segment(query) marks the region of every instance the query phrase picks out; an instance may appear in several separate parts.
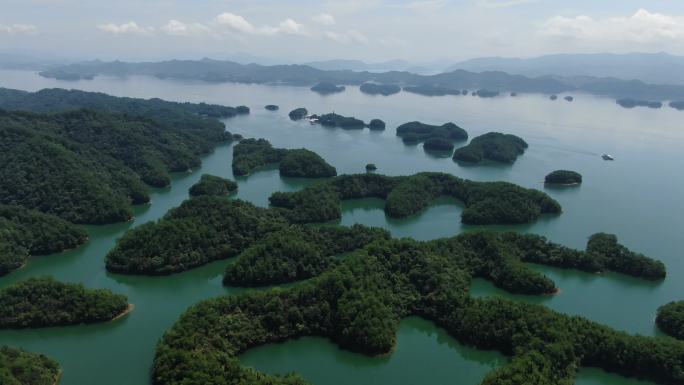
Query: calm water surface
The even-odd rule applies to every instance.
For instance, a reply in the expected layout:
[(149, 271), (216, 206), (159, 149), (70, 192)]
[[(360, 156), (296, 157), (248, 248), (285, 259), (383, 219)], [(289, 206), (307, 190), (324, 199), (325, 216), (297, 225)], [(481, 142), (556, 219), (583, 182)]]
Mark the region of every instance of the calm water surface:
[[(545, 217), (530, 225), (494, 228), (536, 233), (571, 247), (584, 248), (588, 236), (599, 231), (615, 233), (626, 246), (667, 263), (668, 277), (663, 283), (651, 283), (615, 274), (596, 275), (534, 265), (557, 282), (563, 293), (552, 297), (512, 296), (478, 279), (471, 288), (475, 296), (501, 296), (540, 304), (568, 314), (580, 315), (627, 332), (658, 337), (653, 321), (657, 307), (671, 300), (684, 298), (684, 240), (681, 235), (684, 228), (684, 180), (676, 170), (684, 163), (684, 113), (668, 108), (625, 110), (611, 100), (576, 94), (575, 102), (551, 101), (540, 95), (484, 99), (460, 96), (426, 97), (404, 93), (388, 97), (370, 97), (349, 86), (344, 93), (322, 97), (304, 88), (166, 81), (147, 77), (97, 78), (92, 81), (67, 82), (45, 79), (26, 71), (0, 71), (0, 86), (34, 91), (48, 87), (74, 88), (133, 97), (159, 97), (173, 100), (250, 106), (252, 114), (224, 121), (229, 131), (249, 137), (267, 137), (275, 146), (292, 148), (305, 147), (317, 152), (343, 173), (363, 172), (366, 163), (376, 163), (379, 173), (401, 175), (424, 171), (442, 171), (473, 180), (503, 180), (543, 190), (543, 176), (554, 169), (572, 169), (584, 174), (582, 187), (544, 190), (562, 204), (565, 212), (557, 217)], [(108, 324), (0, 332), (0, 342), (57, 358), (64, 370), (63, 385), (147, 385), (156, 342), (187, 307), (209, 297), (237, 293), (241, 290), (222, 287), (221, 278), (228, 261), (221, 261), (181, 274), (165, 277), (130, 277), (106, 273), (103, 258), (127, 229), (156, 219), (186, 199), (188, 189), (204, 172), (231, 178), (232, 146), (222, 145), (204, 159), (201, 170), (175, 175), (171, 188), (152, 190), (152, 204), (136, 207), (136, 218), (133, 222), (104, 226), (89, 226), (90, 243), (76, 250), (30, 260), (25, 268), (0, 279), (0, 288), (27, 278), (49, 274), (63, 281), (84, 283), (87, 287), (110, 289), (127, 295), (136, 308), (128, 317)], [(395, 383), (478, 384), (487, 372), (507, 362), (501, 354), (464, 347), (428, 322), (411, 317), (401, 323), (396, 351), (389, 357), (371, 358), (341, 350), (324, 338), (308, 338), (256, 348), (241, 356), (248, 365), (270, 373), (298, 372), (317, 385)], [(440, 124), (451, 120), (466, 129), (472, 137), (495, 129), (525, 137), (531, 148), (512, 166), (491, 165), (463, 167), (446, 158), (425, 153), (421, 146), (404, 146), (393, 130), (398, 124), (414, 120)], [(395, 236), (428, 240), (474, 229), (460, 223), (461, 204), (453, 199), (439, 199), (431, 208), (413, 217), (399, 220), (385, 217), (382, 200), (367, 199), (343, 203), (342, 226), (357, 223), (387, 228)], [(380, 118), (388, 122), (386, 132), (331, 130), (287, 119), (287, 112), (301, 105), (316, 113), (335, 112), (364, 119)], [(237, 197), (265, 207), (272, 191), (296, 191), (311, 181), (282, 178), (271, 168), (240, 179)], [(592, 369), (581, 369), (576, 384), (647, 384)], [(600, 153), (614, 153), (616, 162), (602, 162)], [(279, 104), (280, 112), (269, 112), (262, 108), (267, 104)]]

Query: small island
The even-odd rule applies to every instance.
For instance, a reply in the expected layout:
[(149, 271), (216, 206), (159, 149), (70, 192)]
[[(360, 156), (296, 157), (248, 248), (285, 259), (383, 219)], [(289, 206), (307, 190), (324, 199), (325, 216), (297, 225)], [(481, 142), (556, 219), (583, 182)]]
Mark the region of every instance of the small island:
[(578, 185), (582, 183), (582, 175), (574, 171), (566, 170), (556, 170), (546, 175), (545, 180), (545, 184), (554, 185), (560, 185), (567, 186)]
[(659, 308), (657, 312), (656, 323), (659, 328), (666, 334), (678, 339), (684, 340), (684, 301), (678, 301), (669, 303)]
[(305, 108), (301, 107), (293, 110), (289, 113), (289, 115), (290, 119), (295, 121), (303, 119), (308, 114), (308, 110)]
[(280, 175), (288, 177), (311, 178), (323, 178), (337, 176), (336, 168), (329, 164), (319, 155), (312, 151), (305, 149), (292, 149), (287, 151), (285, 155), (281, 160), (279, 166)]
[(490, 132), (472, 139), (470, 143), (466, 146), (459, 148), (454, 152), (453, 159), (457, 161), (469, 163), (479, 163), (486, 159), (498, 162), (507, 163), (513, 163), (519, 155), (522, 155), (529, 145), (521, 138), (514, 135), (495, 132)]
[(325, 127), (339, 127), (345, 129), (363, 129), (367, 125), (361, 120), (357, 119), (353, 117), (347, 117), (334, 113), (325, 114), (318, 116), (318, 123)]
[(264, 108), (269, 111), (275, 111), (279, 110), (279, 106), (271, 104), (267, 105)]
[(373, 119), (368, 123), (368, 128), (372, 131), (380, 131), (385, 130), (386, 125), (384, 121), (380, 119)]
[(132, 306), (128, 302), (126, 296), (115, 294), (107, 289), (86, 289), (82, 284), (66, 283), (59, 282), (49, 277), (42, 277), (29, 279), (10, 286), (0, 291), (0, 328), (34, 328), (83, 324), (111, 321), (132, 310)]
[(491, 98), (495, 97), (499, 95), (499, 91), (493, 91), (485, 89), (479, 89), (473, 94), (481, 98)]
[(249, 114), (250, 112), (250, 108), (246, 106), (236, 106), (235, 109), (236, 113), (239, 115)]
[(368, 163), (365, 167), (366, 171), (370, 172), (375, 171), (377, 170), (377, 166), (373, 163)]
[(462, 128), (451, 122), (440, 125), (431, 125), (416, 121), (401, 124), (396, 130), (396, 135), (402, 138), (405, 144), (415, 144), (426, 141), (432, 138), (442, 140), (433, 140), (428, 147), (432, 146), (439, 147), (445, 147), (444, 142), (447, 141), (451, 143), (453, 148), (453, 142), (467, 140), (468, 136), (467, 132)]
[(565, 100), (568, 102), (572, 102), (574, 101), (574, 97), (572, 96), (565, 96), (564, 99)]
[(363, 83), (360, 87), (360, 91), (366, 94), (373, 95), (378, 95), (388, 96), (398, 93), (402, 90), (398, 85), (388, 84), (367, 83)]
[(0, 277), (27, 264), (29, 255), (44, 255), (59, 252), (78, 247), (87, 241), (88, 236), (85, 230), (58, 217), (18, 206), (4, 205), (0, 204)]
[(622, 99), (619, 99), (615, 102), (619, 105), (624, 108), (628, 108), (629, 109), (637, 107), (647, 107), (653, 109), (658, 109), (662, 107), (662, 102), (656, 101), (639, 100), (635, 99), (626, 98)]
[(345, 90), (345, 86), (338, 86), (333, 83), (327, 82), (321, 82), (310, 88), (313, 91), (322, 95), (326, 95), (343, 92)]
[(403, 91), (422, 95), (427, 96), (436, 96), (457, 95), (461, 94), (460, 90), (457, 90), (434, 85), (422, 85), (418, 86), (407, 86), (403, 88)]
[(552, 95), (550, 95), (549, 98), (550, 100), (554, 101), (558, 99), (558, 96), (554, 94)]
[(216, 176), (208, 174), (203, 174), (198, 182), (189, 188), (189, 194), (193, 197), (205, 195), (225, 195), (237, 191), (238, 187), (236, 182)]
[(428, 151), (441, 152), (448, 152), (449, 156), (454, 149), (454, 145), (452, 141), (441, 137), (431, 137), (426, 139), (423, 145), (423, 148)]
[(280, 176), (300, 177), (319, 178), (335, 176), (336, 172), (335, 168), (327, 163), (324, 159), (314, 152), (304, 149), (290, 149), (274, 148), (266, 139), (244, 139), (234, 146), (233, 153), (232, 169), (235, 176), (246, 176), (255, 169), (272, 164), (279, 164)]
[(58, 363), (54, 360), (42, 354), (30, 353), (23, 350), (14, 348), (7, 346), (0, 346), (0, 383), (4, 385), (57, 385), (61, 375), (61, 371)]
[(684, 101), (673, 101), (669, 103), (669, 105), (670, 107), (676, 109), (680, 111), (684, 110)]
[(510, 95), (512, 97), (516, 97), (517, 95), (517, 93), (515, 92), (511, 92)]

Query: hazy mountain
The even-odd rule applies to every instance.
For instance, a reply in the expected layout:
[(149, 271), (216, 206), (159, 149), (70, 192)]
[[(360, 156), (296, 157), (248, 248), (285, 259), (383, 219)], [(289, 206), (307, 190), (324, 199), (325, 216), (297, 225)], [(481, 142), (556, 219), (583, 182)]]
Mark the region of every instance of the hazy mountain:
[(394, 60), (378, 63), (368, 63), (358, 60), (332, 59), (334, 60), (314, 61), (303, 64), (322, 70), (340, 70), (363, 71), (379, 72), (390, 71), (404, 71), (413, 65), (405, 60)]
[(684, 85), (655, 85), (636, 80), (624, 80), (606, 77), (574, 76), (547, 76), (535, 77), (511, 74), (500, 71), (475, 72), (460, 70), (432, 75), (422, 75), (404, 71), (373, 72), (367, 71), (335, 70), (323, 70), (305, 65), (281, 65), (267, 66), (256, 64), (242, 64), (230, 61), (203, 59), (198, 61), (188, 60), (175, 60), (159, 62), (130, 63), (118, 61), (111, 62), (93, 61), (54, 67), (41, 73), (42, 76), (67, 80), (88, 79), (98, 75), (120, 76), (137, 75), (148, 75), (160, 78), (201, 80), (211, 82), (261, 83), (309, 86), (321, 82), (328, 82), (340, 85), (357, 85), (367, 82), (373, 82), (406, 86), (419, 86), (438, 87), (449, 90), (472, 90), (483, 89), (499, 92), (538, 93), (552, 94), (564, 92), (584, 92), (618, 98), (631, 98), (645, 100), (684, 100)]
[(677, 84), (684, 85), (684, 57), (671, 55), (664, 53), (631, 53), (629, 54), (567, 54), (551, 55), (525, 59), (517, 58), (502, 58), (498, 57), (480, 58), (464, 61), (448, 67), (446, 72), (461, 69), (472, 71), (502, 71), (513, 74), (519, 74), (529, 76), (555, 75), (567, 77), (577, 76), (610, 77), (628, 80), (635, 79), (654, 84)]

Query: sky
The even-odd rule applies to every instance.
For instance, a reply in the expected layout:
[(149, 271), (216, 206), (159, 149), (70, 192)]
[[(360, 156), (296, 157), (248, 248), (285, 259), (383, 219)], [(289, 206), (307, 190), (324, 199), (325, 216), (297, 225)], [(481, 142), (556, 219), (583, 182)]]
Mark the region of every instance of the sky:
[(323, 0), (107, 0), (0, 0), (0, 52), (71, 59), (126, 60), (130, 61), (210, 57), (224, 60), (240, 54), (273, 59), (282, 62), (299, 62), (330, 59), (356, 59), (371, 62), (400, 59), (418, 63), (496, 56), (527, 57), (558, 53), (635, 52), (666, 52), (684, 56), (684, 0), (418, 0), (414, 1), (364, 0), (333, 1)]

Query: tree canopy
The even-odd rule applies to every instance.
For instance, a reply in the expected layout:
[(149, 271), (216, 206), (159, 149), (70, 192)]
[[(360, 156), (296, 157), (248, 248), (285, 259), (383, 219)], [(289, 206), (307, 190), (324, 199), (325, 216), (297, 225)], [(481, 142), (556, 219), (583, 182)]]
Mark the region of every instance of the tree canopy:
[(32, 328), (81, 324), (109, 321), (122, 314), (128, 309), (128, 302), (126, 296), (115, 294), (105, 289), (86, 289), (82, 284), (65, 283), (59, 282), (49, 277), (42, 277), (29, 279), (0, 290), (0, 328)]
[(405, 143), (412, 144), (423, 142), (430, 140), (429, 148), (433, 146), (441, 148), (449, 147), (447, 141), (450, 146), (453, 151), (453, 142), (467, 140), (468, 136), (467, 132), (462, 128), (450, 122), (439, 126), (422, 123), (417, 121), (401, 124), (396, 131), (397, 136), (401, 137)]
[(0, 384), (7, 385), (54, 385), (56, 384), (61, 372), (57, 362), (41, 354), (30, 353), (23, 350), (14, 348), (7, 346), (0, 346)]
[(568, 170), (556, 170), (546, 175), (545, 180), (545, 184), (553, 184), (566, 185), (581, 184), (582, 182), (582, 175), (577, 172)]
[(307, 149), (289, 149), (275, 148), (265, 139), (244, 139), (234, 146), (232, 166), (233, 173), (238, 176), (244, 176), (256, 169), (271, 164), (278, 164), (281, 176), (318, 178), (336, 176), (336, 169), (330, 165), (321, 157), (317, 154)]
[(190, 196), (213, 195), (219, 195), (217, 196), (225, 195), (237, 191), (238, 187), (237, 183), (231, 180), (208, 174), (203, 174), (198, 182), (189, 189)]
[(528, 144), (521, 138), (511, 134), (504, 134), (496, 132), (490, 132), (472, 139), (468, 145), (456, 149), (453, 156), (453, 160), (469, 163), (478, 163), (486, 159), (499, 162), (508, 163), (512, 163), (527, 149)]
[(677, 339), (684, 340), (684, 301), (679, 301), (675, 302), (673, 301), (659, 308), (657, 314), (656, 323), (663, 332)]
[(26, 209), (20, 206), (0, 205), (0, 277), (24, 265), (27, 261), (29, 255), (41, 255), (59, 252), (76, 247), (87, 241), (87, 235), (85, 230), (55, 216), (46, 214), (33, 210)]

